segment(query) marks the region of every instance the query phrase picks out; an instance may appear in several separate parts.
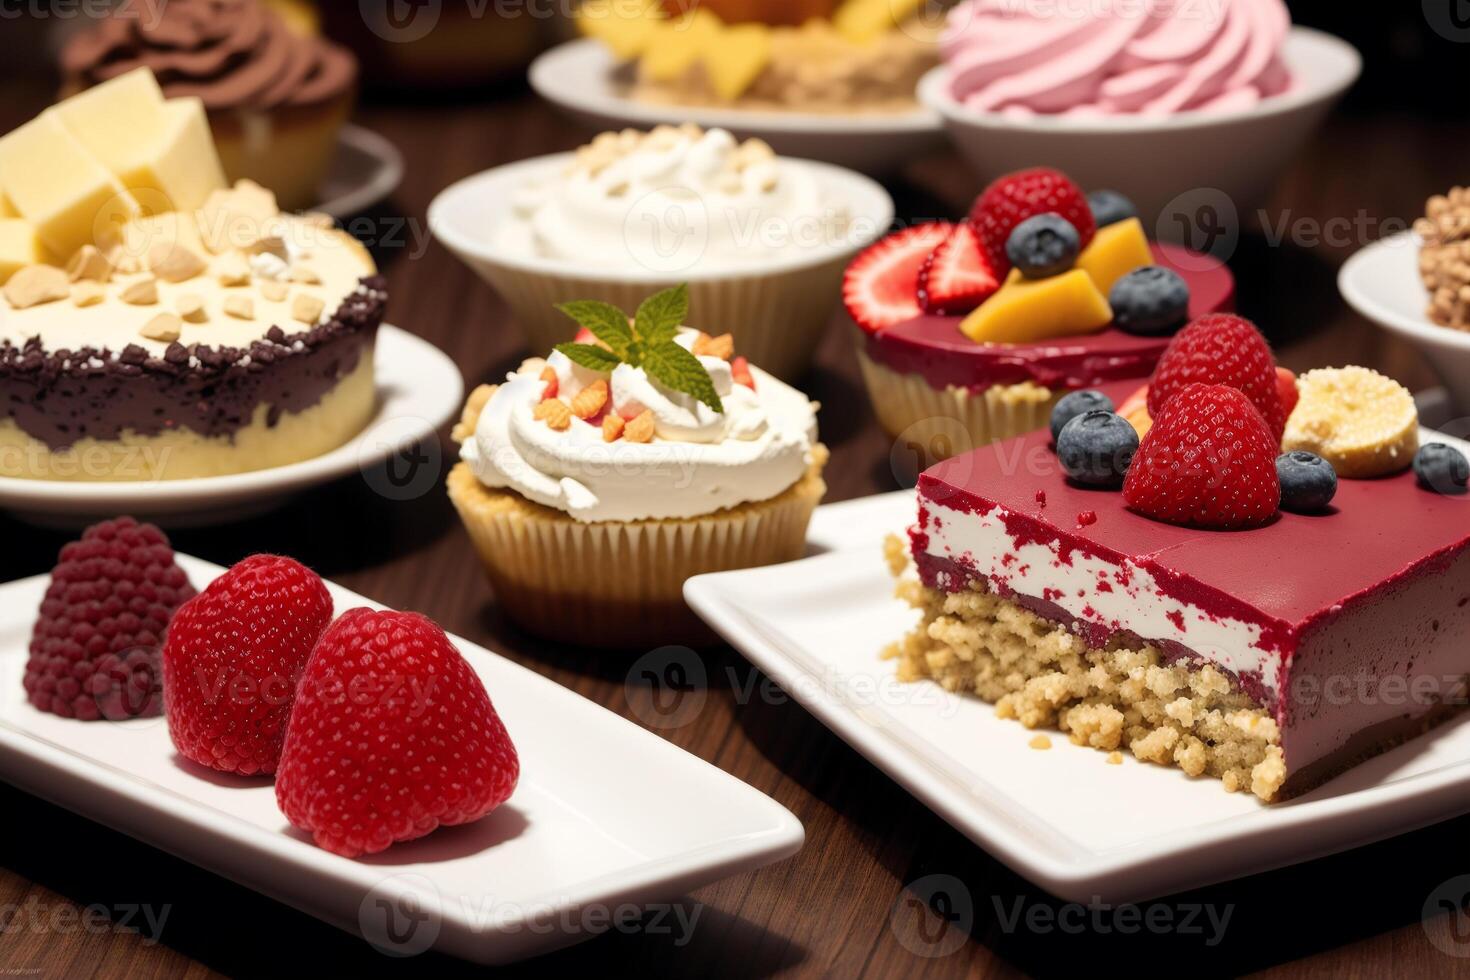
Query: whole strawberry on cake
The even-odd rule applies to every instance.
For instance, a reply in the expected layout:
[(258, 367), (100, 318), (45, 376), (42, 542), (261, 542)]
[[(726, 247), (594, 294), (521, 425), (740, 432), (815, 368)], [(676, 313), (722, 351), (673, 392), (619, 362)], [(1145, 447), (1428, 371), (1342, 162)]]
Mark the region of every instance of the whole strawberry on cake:
[(892, 537), (886, 550), (902, 596), (922, 613), (915, 631), (887, 650), (903, 680), (932, 679), (950, 690), (976, 694), (1028, 728), (1057, 727), (1075, 743), (1221, 780), (1224, 786), (1271, 802), (1308, 791), (1361, 760), (1424, 732), (1463, 707), (1470, 664), (1464, 651), (1470, 636), (1470, 464), (1461, 450), (1441, 441), (1422, 445), (1413, 398), (1390, 378), (1357, 366), (1311, 370), (1297, 377), (1279, 367), (1255, 326), (1231, 314), (1197, 318), (1170, 340), (1148, 385), (1125, 383), (1074, 392), (1058, 402), (1047, 429), (938, 464), (919, 478), (917, 519), (906, 544)]
[(930, 462), (1041, 427), (1062, 395), (1115, 381), (1147, 378), (1174, 333), (1195, 315), (1231, 309), (1235, 289), (1229, 271), (1214, 258), (1167, 244), (1150, 244), (1130, 202), (1111, 190), (1087, 194), (1058, 170), (1036, 168), (1000, 177), (976, 200), (968, 216), (958, 222), (929, 222), (901, 230), (868, 248), (848, 267), (843, 300), (858, 330), (858, 360), (879, 421), (893, 438), (900, 438)]

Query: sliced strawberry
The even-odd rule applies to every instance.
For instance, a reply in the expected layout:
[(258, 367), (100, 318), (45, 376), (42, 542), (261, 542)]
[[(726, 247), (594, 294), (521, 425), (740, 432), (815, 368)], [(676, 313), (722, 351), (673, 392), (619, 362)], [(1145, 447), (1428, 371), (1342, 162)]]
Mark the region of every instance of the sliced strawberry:
[(743, 356), (736, 356), (731, 359), (730, 366), (733, 380), (737, 383), (747, 387), (752, 390), (756, 389), (755, 381), (747, 358)]
[(970, 312), (999, 289), (1000, 281), (982, 247), (977, 232), (969, 222), (960, 222), (950, 236), (931, 253), (920, 270), (918, 281), (918, 301), (925, 311), (937, 315), (958, 315)]
[(1286, 368), (1277, 365), (1277, 386), (1283, 414), (1283, 418), (1289, 418), (1299, 400), (1299, 392), (1297, 386), (1295, 373)]
[(557, 397), (559, 390), (559, 377), (554, 369), (548, 365), (544, 367), (539, 378), (545, 383), (542, 396), (543, 400), (550, 399)]
[(864, 250), (847, 268), (843, 284), (843, 301), (854, 321), (864, 330), (871, 333), (922, 315), (918, 294), (919, 273), (931, 253), (949, 237), (955, 226), (946, 222), (932, 222), (908, 228), (887, 237)]

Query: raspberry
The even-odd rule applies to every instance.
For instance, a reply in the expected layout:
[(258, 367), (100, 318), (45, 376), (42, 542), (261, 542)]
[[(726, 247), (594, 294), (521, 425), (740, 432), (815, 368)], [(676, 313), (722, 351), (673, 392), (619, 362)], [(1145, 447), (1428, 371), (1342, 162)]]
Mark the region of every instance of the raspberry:
[(1203, 528), (1242, 529), (1265, 525), (1277, 514), (1281, 499), (1281, 489), (1276, 466), (1279, 444), (1250, 400), (1237, 389), (1224, 385), (1190, 384), (1169, 401), (1144, 438), (1129, 469), (1123, 489), (1125, 501), (1133, 510), (1163, 522)]
[(1013, 265), (1005, 250), (1012, 231), (1028, 218), (1047, 213), (1057, 213), (1075, 228), (1079, 237), (1079, 247), (1084, 250), (1095, 236), (1096, 224), (1091, 208), (1079, 187), (1064, 174), (1050, 168), (1033, 168), (1002, 176), (989, 185), (974, 204), (970, 216), (997, 280), (1003, 282)]
[(519, 778), (518, 755), (480, 680), (438, 625), (418, 614), (360, 609), (345, 612), (323, 635), (306, 670), (291, 717), (276, 786), (278, 803), (290, 824), (313, 835), (319, 847), (347, 857), (380, 852), (395, 843), (423, 837), (439, 827), (475, 822), (509, 798)]
[(1251, 322), (1233, 314), (1213, 314), (1196, 319), (1175, 335), (1162, 356), (1149, 386), (1148, 407), (1150, 415), (1156, 420), (1169, 400), (1189, 384), (1223, 384), (1243, 391), (1255, 406), (1279, 445), (1285, 428), (1286, 417), (1281, 401), (1281, 389), (1274, 358), (1264, 338)]
[(331, 620), (332, 600), (319, 576), (290, 558), (258, 554), (239, 562), (178, 611), (163, 650), (164, 699), (170, 734), (179, 753), (202, 766), (239, 775), (271, 774), (276, 770), (298, 680), (319, 636)]
[(31, 704), (42, 711), (85, 721), (155, 716), (161, 712), (159, 652), (166, 628), (178, 607), (195, 594), (161, 529), (126, 516), (87, 527), (81, 538), (62, 547), (32, 634), (23, 686)]

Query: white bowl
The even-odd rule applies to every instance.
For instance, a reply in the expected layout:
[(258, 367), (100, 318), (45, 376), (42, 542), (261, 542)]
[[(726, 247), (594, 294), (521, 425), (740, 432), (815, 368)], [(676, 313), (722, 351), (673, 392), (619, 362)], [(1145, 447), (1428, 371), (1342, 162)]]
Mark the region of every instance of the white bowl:
[(809, 168), (831, 203), (845, 206), (851, 219), (847, 233), (790, 251), (775, 251), (735, 268), (720, 268), (698, 258), (698, 250), (684, 251), (660, 268), (601, 269), (585, 262), (548, 259), (508, 248), (499, 239), (505, 222), (512, 217), (512, 197), (519, 188), (562, 172), (574, 156), (563, 152), (497, 167), (457, 182), (440, 193), (429, 206), (428, 222), (433, 235), (498, 291), (524, 329), (531, 352), (541, 354), (570, 339), (576, 329), (554, 305), (577, 299), (603, 300), (630, 311), (652, 293), (685, 282), (690, 287), (690, 325), (714, 334), (732, 332), (739, 353), (774, 375), (789, 380), (799, 377), (807, 368), (839, 298), (842, 271), (856, 253), (890, 228), (895, 208), (887, 192), (870, 178), (832, 165), (803, 160), (782, 159), (787, 166)]
[(886, 174), (942, 144), (943, 124), (937, 112), (919, 105), (907, 113), (813, 113), (661, 104), (637, 101), (621, 91), (615, 77), (617, 62), (603, 44), (591, 38), (564, 43), (540, 56), (529, 69), (530, 84), (543, 97), (580, 122), (597, 129), (647, 128), (660, 123), (694, 122), (702, 126), (726, 128), (741, 138), (762, 138), (782, 155), (823, 161), (871, 174)]
[[(1240, 211), (1265, 201), (1276, 180), (1333, 105), (1361, 73), (1361, 57), (1349, 43), (1319, 31), (1294, 26), (1284, 46), (1283, 57), (1295, 80), (1290, 90), (1246, 110), (1231, 112), (1186, 112), (1164, 117), (1124, 116), (1097, 118), (1040, 115), (1022, 119), (970, 109), (952, 97), (948, 66), (941, 65), (924, 76), (919, 85), (919, 100), (942, 115), (950, 134), (979, 177), (987, 181), (1010, 171), (1041, 165), (1059, 168), (1087, 189), (1113, 188), (1131, 197), (1147, 224), (1173, 224), (1176, 209), (1193, 219), (1198, 206), (1224, 198)], [(1157, 227), (1160, 238), (1180, 239), (1178, 227)]]
[(1470, 333), (1438, 325), (1429, 320), (1426, 313), (1430, 297), (1420, 278), (1418, 264), (1421, 241), (1413, 231), (1406, 231), (1371, 244), (1354, 254), (1340, 270), (1338, 284), (1342, 297), (1359, 313), (1417, 347), (1444, 383), (1456, 412), (1470, 415)]

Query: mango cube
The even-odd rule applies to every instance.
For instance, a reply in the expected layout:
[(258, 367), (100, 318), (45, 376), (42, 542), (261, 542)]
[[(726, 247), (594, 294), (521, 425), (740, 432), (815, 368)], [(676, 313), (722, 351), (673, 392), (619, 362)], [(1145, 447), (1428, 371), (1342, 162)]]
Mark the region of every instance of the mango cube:
[(700, 7), (685, 17), (659, 22), (652, 38), (639, 63), (640, 74), (646, 79), (657, 82), (668, 82), (676, 80), (685, 74), (715, 42), (723, 34), (723, 24), (716, 16)]
[(1108, 325), (1114, 319), (1110, 306), (1089, 275), (1081, 269), (1074, 269), (1057, 276), (1036, 280), (1025, 280), (1018, 270), (1012, 270), (1003, 286), (962, 321), (959, 329), (975, 342), (1005, 344), (1029, 343), (1094, 332)]
[(583, 35), (597, 39), (609, 48), (617, 60), (626, 61), (637, 58), (645, 52), (657, 34), (658, 27), (665, 17), (655, 0), (644, 0), (640, 3), (631, 3), (627, 0), (589, 0), (578, 7), (577, 24)]
[(6, 192), (19, 214), (32, 224), (45, 247), (64, 261), (85, 244), (105, 245), (114, 239), (118, 225), (138, 215), (140, 209), (134, 197), (68, 130), (54, 110), (49, 110), (0, 139), (0, 173), (4, 174)]
[(1118, 279), (1137, 268), (1154, 264), (1154, 258), (1141, 222), (1135, 217), (1098, 229), (1092, 241), (1077, 259), (1076, 267), (1087, 272), (1100, 292), (1106, 297)]
[(47, 262), (45, 251), (34, 229), (28, 222), (18, 218), (0, 218), (0, 285), (4, 284), (20, 268)]
[(833, 25), (840, 34), (855, 43), (864, 43), (872, 41), (891, 30), (918, 11), (924, 0), (847, 0), (833, 16)]
[(762, 24), (743, 24), (724, 29), (717, 44), (710, 45), (703, 55), (703, 64), (710, 83), (718, 97), (726, 101), (733, 101), (745, 92), (771, 61), (771, 36), (769, 28)]

